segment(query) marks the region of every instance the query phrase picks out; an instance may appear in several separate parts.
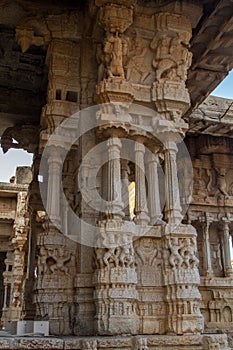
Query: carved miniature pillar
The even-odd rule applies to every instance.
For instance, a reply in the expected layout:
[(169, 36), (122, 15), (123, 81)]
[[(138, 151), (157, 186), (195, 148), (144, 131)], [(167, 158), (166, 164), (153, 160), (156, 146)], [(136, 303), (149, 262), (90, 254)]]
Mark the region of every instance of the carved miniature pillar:
[(175, 142), (171, 141), (165, 143), (164, 159), (165, 165), (165, 191), (166, 201), (165, 212), (166, 218), (169, 223), (179, 223), (182, 218), (180, 200), (179, 190), (179, 186), (177, 172), (176, 154), (178, 150)]
[(143, 144), (143, 138), (138, 137), (136, 140), (135, 145), (135, 212), (136, 218), (135, 220), (137, 224), (142, 225), (147, 225), (149, 222), (148, 210), (147, 205), (146, 191), (145, 172), (144, 159), (145, 151), (145, 147)]
[(163, 224), (162, 217), (159, 187), (158, 167), (159, 163), (159, 158), (158, 153), (154, 153), (150, 152), (148, 155), (147, 159), (148, 171), (148, 204), (149, 208), (150, 224), (152, 225), (159, 224)]
[(60, 229), (61, 225), (60, 212), (60, 204), (61, 186), (62, 164), (62, 160), (59, 152), (60, 148), (51, 147), (49, 154), (48, 163), (48, 179), (47, 202), (47, 206), (46, 210), (49, 218), (56, 227)]
[(210, 219), (209, 221), (207, 214), (204, 220), (205, 220), (203, 227), (203, 271), (205, 276), (213, 276), (212, 264), (211, 259), (210, 246), (209, 235)]
[(224, 268), (225, 276), (227, 277), (232, 276), (233, 272), (231, 263), (230, 244), (230, 240), (229, 225), (229, 221), (223, 219), (223, 241), (224, 259)]
[(121, 172), (122, 190), (122, 199), (124, 204), (124, 208), (125, 218), (129, 220), (130, 216), (129, 199), (129, 188), (128, 190), (129, 183), (128, 174), (129, 172), (128, 161), (124, 159), (121, 159)]
[(121, 142), (119, 138), (115, 137), (111, 137), (107, 142), (108, 146), (108, 150), (109, 158), (108, 164), (107, 197), (108, 202), (107, 209), (108, 207), (107, 217), (111, 219), (121, 220), (124, 215), (123, 210), (122, 212), (123, 206), (121, 195), (122, 188), (121, 187), (121, 169), (120, 156)]

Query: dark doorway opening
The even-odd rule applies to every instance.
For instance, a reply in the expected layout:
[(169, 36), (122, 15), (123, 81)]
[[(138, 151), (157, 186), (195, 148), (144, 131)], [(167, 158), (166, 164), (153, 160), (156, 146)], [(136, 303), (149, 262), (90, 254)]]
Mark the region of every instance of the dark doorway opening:
[(4, 301), (4, 282), (3, 273), (6, 269), (5, 261), (6, 257), (6, 252), (0, 252), (0, 319), (2, 316), (2, 312)]

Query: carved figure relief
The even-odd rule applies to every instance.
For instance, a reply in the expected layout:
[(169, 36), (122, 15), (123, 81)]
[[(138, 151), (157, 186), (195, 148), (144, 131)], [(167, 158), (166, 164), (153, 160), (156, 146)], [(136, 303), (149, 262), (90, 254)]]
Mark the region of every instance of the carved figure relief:
[(183, 260), (183, 259), (180, 253), (180, 249), (183, 248), (180, 246), (178, 238), (171, 238), (167, 241), (170, 252), (169, 262), (173, 269), (174, 268), (180, 268), (182, 264)]
[(188, 50), (188, 45), (181, 41), (181, 40), (177, 34), (174, 38), (167, 33), (159, 34), (158, 32), (154, 37), (151, 43), (151, 48), (155, 50), (155, 57), (153, 61), (153, 65), (156, 70), (156, 80), (159, 81), (163, 80), (182, 81), (186, 81), (187, 77), (187, 70), (191, 63), (192, 55)]
[(38, 260), (38, 274), (41, 275), (45, 275), (48, 271), (53, 274), (55, 271), (59, 271), (67, 275), (69, 270), (67, 264), (71, 259), (73, 254), (63, 247), (55, 248), (47, 248), (42, 246), (39, 253)]
[(95, 251), (95, 255), (96, 267), (100, 269), (104, 268), (121, 267), (133, 267), (134, 265), (134, 249), (132, 243), (130, 242), (120, 247), (104, 248), (96, 248)]
[(191, 267), (191, 268), (198, 267), (199, 261), (195, 254), (196, 254), (196, 247), (194, 242), (193, 239), (189, 238), (185, 238), (183, 242), (183, 246), (180, 250), (180, 253), (183, 258), (183, 265), (188, 268)]
[(44, 246), (41, 246), (40, 249), (38, 256), (37, 266), (38, 270), (38, 274), (41, 275), (42, 275), (46, 274), (47, 270), (47, 263), (46, 265), (47, 258), (48, 256), (47, 251)]
[(158, 250), (153, 239), (152, 238), (144, 237), (140, 239), (140, 245), (135, 248), (136, 260), (136, 264), (138, 265), (143, 264), (141, 265), (156, 266), (157, 261), (156, 260), (156, 259), (158, 256)]
[(106, 38), (104, 42), (103, 47), (99, 44), (97, 45), (96, 58), (99, 65), (98, 70), (98, 82), (106, 78), (111, 78), (118, 77), (125, 80), (125, 75), (123, 66), (126, 58), (127, 52), (127, 42), (123, 35), (117, 32), (116, 33), (106, 32)]
[(215, 243), (211, 243), (211, 256), (212, 266), (215, 276), (222, 276), (223, 272), (222, 260), (221, 251), (221, 247), (220, 243), (216, 241)]
[(134, 250), (132, 242), (126, 244), (121, 247), (121, 252), (119, 258), (120, 265), (123, 267), (133, 267), (134, 265)]
[(167, 240), (167, 246), (169, 250), (170, 253), (168, 257), (168, 261), (170, 265), (173, 269), (177, 269), (182, 267), (185, 268), (193, 268), (198, 267), (199, 261), (196, 255), (196, 245), (193, 239), (194, 238), (180, 238), (174, 237)]
[(152, 59), (153, 55), (151, 50), (149, 46), (149, 42), (147, 40), (143, 39), (141, 34), (140, 34), (139, 30), (134, 30), (131, 35), (128, 41), (128, 57), (126, 65), (126, 79), (134, 83), (145, 84), (151, 84), (154, 80), (155, 75), (152, 66)]
[(20, 298), (21, 294), (20, 292), (20, 288), (19, 284), (16, 283), (14, 286), (13, 297), (12, 303), (14, 307), (20, 307)]
[(220, 193), (226, 198), (230, 197), (229, 196), (228, 192), (227, 194), (227, 190), (226, 175), (226, 170), (223, 168), (218, 168), (220, 169), (216, 169), (217, 175), (217, 187)]
[(55, 261), (54, 263), (49, 266), (49, 270), (53, 273), (56, 271), (60, 271), (66, 273), (64, 274), (68, 274), (68, 268), (66, 265), (71, 259), (71, 254), (69, 251), (65, 250), (62, 248), (57, 248), (55, 252), (55, 254), (50, 255)]
[(106, 267), (118, 267), (119, 265), (120, 248), (118, 247), (112, 247), (114, 248), (109, 248), (105, 253), (103, 257), (103, 261)]

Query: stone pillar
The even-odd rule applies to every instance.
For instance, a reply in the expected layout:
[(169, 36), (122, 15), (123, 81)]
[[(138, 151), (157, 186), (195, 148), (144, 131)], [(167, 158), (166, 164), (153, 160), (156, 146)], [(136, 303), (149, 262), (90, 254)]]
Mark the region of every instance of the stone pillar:
[(61, 148), (51, 147), (49, 151), (48, 164), (48, 178), (47, 201), (47, 205), (46, 210), (49, 218), (58, 230), (61, 226), (60, 209), (61, 185), (62, 165), (62, 161), (60, 153), (62, 150)]
[(121, 222), (124, 227), (116, 226), (112, 227), (112, 223), (106, 222), (101, 224), (101, 237), (99, 243), (101, 243), (101, 248), (95, 248), (95, 258), (96, 268), (93, 280), (95, 287), (94, 297), (96, 305), (95, 327), (96, 331), (99, 335), (134, 334), (138, 334), (139, 324), (139, 318), (137, 312), (137, 307), (138, 293), (136, 289), (137, 281), (137, 275), (136, 271), (134, 249), (132, 239), (132, 233), (127, 232), (127, 223)]
[(124, 159), (121, 159), (121, 173), (122, 191), (122, 199), (124, 206), (125, 219), (128, 220), (130, 219), (130, 215), (129, 198), (129, 181), (128, 177), (129, 173), (128, 161)]
[(128, 54), (128, 37), (123, 34), (133, 22), (133, 9), (136, 1), (131, 0), (125, 1), (113, 0), (110, 2), (107, 0), (98, 0), (94, 3), (99, 7), (98, 14), (98, 23), (104, 30), (106, 35), (102, 43), (98, 43), (96, 55), (99, 66), (98, 69), (98, 83), (96, 86), (97, 99), (101, 104), (106, 103), (109, 105), (100, 107), (100, 113), (98, 113), (98, 120), (103, 120), (109, 122), (117, 120), (124, 123), (127, 122), (131, 122), (131, 117), (128, 111), (131, 104), (134, 100), (134, 91), (131, 83), (125, 78), (125, 72), (127, 69), (126, 58)]
[(179, 186), (177, 172), (176, 154), (178, 150), (175, 142), (171, 141), (165, 143), (164, 159), (165, 167), (165, 195), (166, 199), (165, 214), (168, 223), (179, 223), (182, 218), (180, 201)]
[(136, 216), (135, 220), (137, 224), (142, 225), (146, 225), (150, 222), (149, 221), (147, 202), (146, 192), (145, 171), (144, 159), (145, 153), (145, 145), (144, 147), (143, 142), (144, 138), (139, 137), (137, 139), (136, 137), (135, 148), (135, 214)]
[(153, 154), (151, 151), (148, 155), (147, 160), (148, 170), (147, 174), (148, 182), (148, 204), (149, 208), (150, 224), (153, 225), (159, 224), (163, 224), (162, 217), (160, 198), (159, 185), (158, 169), (159, 163), (159, 156), (155, 149)]
[(174, 334), (197, 333), (202, 333), (204, 324), (200, 309), (201, 296), (198, 287), (200, 283), (200, 278), (198, 268), (198, 264), (199, 262), (197, 257), (196, 234), (195, 230), (191, 225), (175, 226), (175, 230), (169, 232), (169, 226), (168, 224), (166, 234), (162, 240), (165, 254), (164, 267), (164, 280), (166, 287), (166, 298), (168, 306), (167, 331)]
[(203, 268), (203, 272), (205, 276), (213, 276), (213, 272), (211, 258), (210, 248), (209, 233), (210, 221), (207, 215), (206, 215), (204, 219), (203, 226)]
[(154, 100), (157, 111), (166, 119), (174, 122), (178, 125), (185, 124), (184, 120), (182, 120), (182, 114), (186, 111), (190, 104), (190, 100), (189, 93), (185, 85), (187, 78), (187, 71), (191, 64), (192, 56), (188, 49), (189, 47), (189, 43), (192, 33), (192, 27), (189, 19), (185, 16), (173, 13), (161, 12), (155, 15), (155, 35), (151, 43), (151, 47), (155, 52), (153, 63), (155, 70), (155, 80), (152, 91), (152, 99)]
[(120, 156), (121, 142), (119, 138), (115, 137), (112, 137), (107, 141), (109, 158), (108, 164), (108, 168), (107, 191), (107, 202), (108, 200), (107, 209), (107, 218), (117, 220), (121, 220), (124, 215), (123, 210), (122, 212), (123, 206), (121, 195), (122, 190), (121, 185), (121, 167)]
[(223, 241), (222, 239), (223, 244), (224, 258), (224, 268), (225, 276), (228, 277), (233, 275), (233, 272), (231, 263), (230, 244), (229, 222), (230, 223), (226, 218), (223, 218)]
[[(99, 8), (98, 15), (99, 23), (106, 32), (105, 42), (103, 46), (103, 52), (99, 55), (98, 59), (100, 63), (98, 73), (98, 82), (106, 78), (114, 80), (116, 78), (121, 80), (125, 78), (123, 63), (123, 57), (126, 53), (126, 48), (127, 44), (123, 34), (128, 27), (132, 24), (133, 20), (133, 13), (134, 1), (130, 0), (126, 2), (127, 1), (120, 1), (116, 0), (112, 0), (110, 4), (108, 0), (97, 0), (96, 4)], [(107, 56), (109, 59), (105, 60)], [(102, 56), (105, 56), (103, 60)]]

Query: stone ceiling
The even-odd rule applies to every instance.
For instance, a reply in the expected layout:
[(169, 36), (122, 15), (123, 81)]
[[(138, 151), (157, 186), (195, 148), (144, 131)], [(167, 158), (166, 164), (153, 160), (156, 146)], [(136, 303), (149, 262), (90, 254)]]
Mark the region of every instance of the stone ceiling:
[[(48, 14), (62, 14), (67, 7), (70, 11), (77, 10), (82, 11), (85, 6), (85, 1), (73, 0), (68, 1), (54, 0), (36, 0), (32, 1), (22, 0), (0, 0), (0, 134), (9, 126), (25, 123), (38, 124), (42, 107), (46, 101), (47, 74), (46, 57), (46, 49), (42, 47), (32, 46), (23, 54), (15, 38), (15, 29), (21, 20), (29, 16), (43, 17)], [(190, 115), (191, 111), (206, 98), (209, 94), (224, 78), (233, 66), (233, 2), (229, 0), (187, 1), (186, 7), (198, 2), (203, 6), (202, 14), (193, 30), (193, 36), (191, 40), (191, 50), (193, 54), (193, 61), (188, 76), (187, 86), (191, 95), (192, 106), (185, 116)], [(175, 1), (155, 0), (150, 2), (154, 7), (167, 6)], [(139, 0), (144, 5), (148, 7), (148, 1)]]

